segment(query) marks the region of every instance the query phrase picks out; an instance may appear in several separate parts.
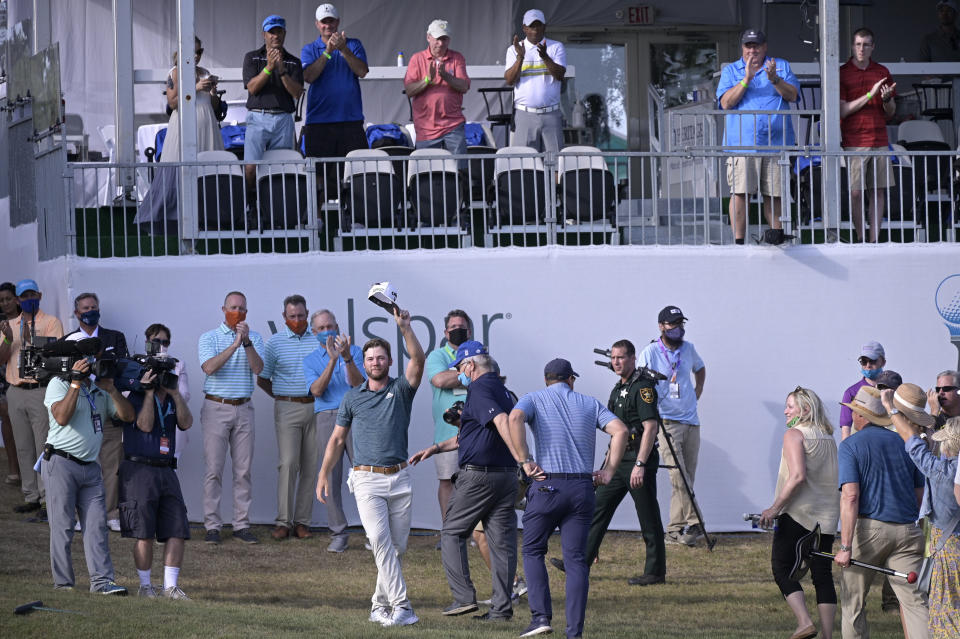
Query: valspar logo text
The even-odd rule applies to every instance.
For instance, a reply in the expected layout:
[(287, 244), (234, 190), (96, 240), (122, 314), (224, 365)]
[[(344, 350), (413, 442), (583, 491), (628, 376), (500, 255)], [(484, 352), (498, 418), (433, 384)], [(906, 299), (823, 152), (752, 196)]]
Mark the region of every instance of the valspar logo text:
[[(393, 318), (388, 316), (385, 311), (371, 304), (362, 305), (369, 308), (369, 313), (357, 313), (354, 298), (347, 298), (346, 303), (346, 317), (337, 316), (337, 319), (341, 332), (352, 336), (354, 345), (362, 346), (367, 340), (377, 337), (387, 340), (392, 344), (395, 363), (398, 371), (402, 371), (409, 356), (404, 346), (402, 335)], [(411, 323), (426, 353), (445, 344), (443, 318), (447, 311), (433, 319), (422, 315), (411, 315)], [(490, 349), (494, 348), (495, 323), (512, 319), (512, 314), (508, 312), (485, 313), (478, 316), (469, 309), (465, 309), (471, 318), (473, 338), (480, 341)], [(278, 331), (276, 322), (272, 320), (268, 322), (271, 334)]]

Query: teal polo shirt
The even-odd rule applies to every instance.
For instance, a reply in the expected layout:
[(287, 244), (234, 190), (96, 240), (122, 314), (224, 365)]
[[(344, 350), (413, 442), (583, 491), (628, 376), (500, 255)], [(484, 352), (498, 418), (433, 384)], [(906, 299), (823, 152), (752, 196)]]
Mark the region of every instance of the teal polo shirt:
[(308, 330), (302, 335), (297, 335), (285, 324), (281, 331), (271, 336), (266, 344), (263, 359), (264, 367), (259, 376), (264, 379), (272, 380), (273, 395), (304, 397), (309, 395), (309, 385), (304, 376), (303, 361), (316, 348), (317, 342), (315, 336)]
[(85, 462), (92, 462), (97, 460), (100, 450), (103, 436), (102, 432), (94, 432), (93, 417), (94, 412), (99, 415), (103, 428), (115, 428), (110, 421), (117, 416), (115, 404), (109, 395), (92, 384), (80, 391), (75, 411), (69, 423), (62, 427), (53, 417), (51, 409), (54, 404), (64, 399), (69, 391), (69, 382), (54, 376), (50, 381), (45, 392), (44, 404), (48, 410), (49, 428), (46, 443)]
[[(446, 389), (437, 388), (431, 384), (433, 396), (433, 415), (435, 432), (434, 443), (439, 443), (457, 435), (459, 429), (443, 421), (443, 413), (457, 401), (465, 401), (468, 390), (464, 388)], [(448, 343), (442, 347), (431, 351), (426, 360), (425, 371), (428, 382), (437, 374), (449, 370), (455, 359), (455, 351)]]
[[(253, 375), (245, 351), (242, 347), (237, 349), (228, 361), (215, 373), (206, 377), (203, 388), (204, 393), (230, 399), (250, 398), (253, 391)], [(197, 345), (200, 365), (225, 350), (234, 342), (237, 334), (222, 322), (219, 327), (201, 335)], [(256, 352), (262, 359), (264, 352), (264, 342), (258, 333), (250, 330), (249, 337)]]

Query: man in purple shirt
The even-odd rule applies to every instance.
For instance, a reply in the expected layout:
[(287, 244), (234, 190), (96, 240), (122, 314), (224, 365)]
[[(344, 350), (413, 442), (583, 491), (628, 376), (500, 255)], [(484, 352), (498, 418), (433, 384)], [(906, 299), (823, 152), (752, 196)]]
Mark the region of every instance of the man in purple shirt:
[[(877, 377), (881, 374), (886, 363), (884, 348), (878, 341), (870, 341), (863, 345), (858, 360), (862, 376), (860, 380), (846, 389), (843, 395), (842, 404), (852, 402), (857, 392), (861, 387), (869, 385), (875, 387)], [(841, 409), (840, 417), (841, 439), (845, 439), (852, 434), (852, 412), (845, 404)]]

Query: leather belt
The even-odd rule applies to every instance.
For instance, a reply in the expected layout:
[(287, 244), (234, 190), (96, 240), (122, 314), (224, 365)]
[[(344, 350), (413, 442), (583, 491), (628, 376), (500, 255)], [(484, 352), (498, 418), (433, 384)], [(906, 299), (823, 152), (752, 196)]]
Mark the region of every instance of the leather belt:
[(286, 401), (305, 404), (310, 403), (311, 405), (314, 401), (314, 398), (311, 396), (285, 396), (275, 395), (274, 398), (275, 400)]
[(592, 480), (593, 476), (591, 473), (547, 473), (545, 479), (566, 480), (581, 480), (588, 479)]
[(528, 107), (520, 105), (515, 105), (515, 109), (523, 111), (530, 113), (539, 114), (543, 114), (552, 112), (556, 111), (560, 109), (560, 104), (544, 107)]
[(238, 398), (234, 399), (221, 397), (209, 394), (204, 394), (205, 399), (219, 403), (230, 405), (241, 405), (246, 403), (250, 401), (250, 397), (244, 398)]
[(517, 471), (517, 467), (486, 466), (469, 464), (466, 464), (460, 468), (463, 470), (483, 472), (509, 472), (514, 473)]
[(405, 461), (392, 466), (383, 466), (357, 465), (353, 466), (353, 470), (360, 471), (372, 472), (385, 475), (391, 475), (397, 473), (408, 466), (408, 463)]
[(285, 111), (281, 109), (250, 109), (247, 111), (252, 111), (265, 114), (285, 114), (290, 112)]
[(167, 467), (175, 469), (177, 468), (177, 462), (176, 458), (169, 459), (153, 458), (130, 455), (125, 455), (124, 458), (129, 461), (156, 467)]
[(26, 390), (30, 390), (38, 388), (47, 386), (48, 382), (41, 383), (35, 382), (23, 382), (13, 385), (18, 388)]
[(78, 458), (64, 451), (55, 448), (51, 447), (47, 448), (51, 453), (57, 455), (84, 466), (89, 465), (93, 463), (92, 461), (85, 461)]

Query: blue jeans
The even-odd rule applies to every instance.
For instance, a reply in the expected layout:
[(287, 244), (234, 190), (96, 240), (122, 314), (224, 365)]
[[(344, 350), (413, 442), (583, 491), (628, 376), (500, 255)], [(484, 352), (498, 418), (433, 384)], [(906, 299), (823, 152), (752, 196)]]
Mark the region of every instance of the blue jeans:
[[(465, 155), (467, 152), (467, 147), (465, 133), (465, 124), (461, 124), (450, 132), (438, 138), (427, 140), (417, 140), (415, 145), (416, 149), (442, 148), (447, 150), (456, 155)], [(466, 160), (458, 160), (458, 169), (465, 169), (467, 164)]]
[(566, 594), (565, 607), (568, 638), (582, 635), (589, 581), (589, 568), (586, 557), (587, 540), (595, 504), (594, 490), (591, 479), (548, 479), (533, 482), (527, 492), (528, 503), (523, 518), (523, 553), (524, 569), (532, 618), (549, 622), (552, 617), (552, 609), (545, 557), (550, 536), (559, 525), (566, 580)]

